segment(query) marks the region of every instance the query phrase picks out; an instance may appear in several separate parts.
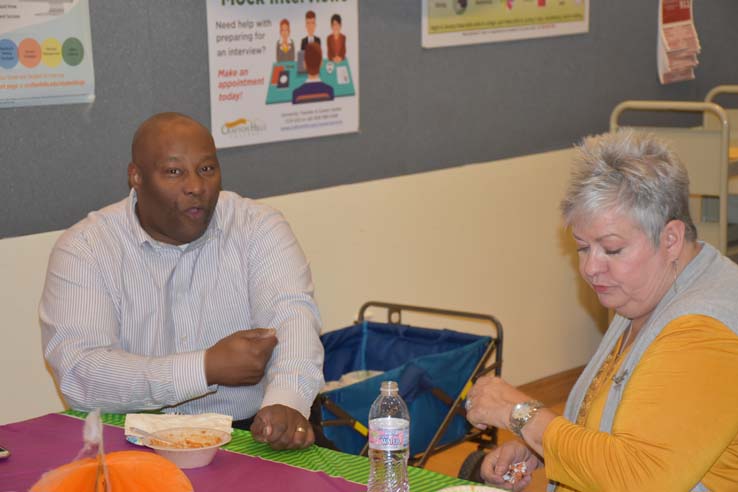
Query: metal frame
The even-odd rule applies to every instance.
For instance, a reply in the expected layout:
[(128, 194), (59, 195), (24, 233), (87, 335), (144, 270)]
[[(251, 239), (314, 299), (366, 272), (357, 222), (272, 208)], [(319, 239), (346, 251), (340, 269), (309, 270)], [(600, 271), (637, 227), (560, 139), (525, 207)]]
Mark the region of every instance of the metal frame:
[[(738, 107), (733, 106), (727, 107), (721, 105), (726, 112), (729, 128), (729, 153), (728, 184), (728, 195), (734, 194), (738, 194), (738, 174)], [(705, 98), (705, 102), (714, 103), (718, 96), (727, 94), (738, 95), (738, 85), (719, 85), (710, 90)], [(738, 246), (736, 242), (735, 230), (732, 235), (728, 234), (728, 242), (726, 255), (731, 256), (738, 254)], [(716, 128), (719, 123), (712, 115), (705, 114), (703, 121), (703, 127), (710, 129)], [(738, 218), (730, 215), (730, 211), (731, 207), (729, 205), (728, 222), (728, 231), (731, 232), (731, 221), (734, 225)], [(731, 211), (735, 214), (735, 208)]]
[(705, 99), (706, 102), (713, 102), (717, 95), (722, 94), (738, 94), (738, 85), (719, 85), (710, 90), (706, 96)]
[[(727, 213), (728, 177), (729, 171), (728, 164), (729, 127), (727, 115), (724, 109), (715, 103), (706, 102), (628, 100), (618, 104), (612, 112), (610, 119), (610, 128), (612, 132), (621, 128), (618, 122), (621, 115), (626, 111), (657, 112), (675, 112), (698, 113), (705, 118), (708, 114), (716, 118), (716, 123), (720, 125), (714, 131), (720, 131), (721, 139), (721, 144), (719, 168), (719, 183), (716, 195), (719, 199), (718, 243), (716, 246), (723, 254), (727, 254)], [(688, 130), (695, 132), (704, 132), (713, 131), (702, 127)], [(669, 130), (669, 127), (652, 127), (656, 130)], [(648, 129), (648, 127), (636, 126), (640, 128)], [(694, 165), (687, 168), (696, 169)], [(675, 126), (674, 130), (680, 128)]]
[[(723, 108), (726, 112), (728, 122), (730, 127), (731, 145), (738, 146), (738, 108)], [(715, 103), (715, 98), (720, 95), (727, 94), (738, 95), (738, 85), (719, 85), (709, 91), (705, 98), (705, 103)], [(704, 127), (710, 127), (710, 122), (706, 115), (704, 122)]]
[[(738, 107), (725, 107), (721, 105), (726, 112), (729, 128), (730, 147), (729, 156), (730, 163), (729, 176), (734, 176), (738, 175)], [(738, 95), (738, 85), (719, 85), (710, 90), (705, 98), (705, 102), (711, 103), (715, 103), (715, 98), (725, 94)], [(704, 128), (711, 128), (715, 127), (717, 122), (706, 114), (703, 121)]]
[[(729, 176), (734, 176), (738, 175), (738, 107), (725, 107), (721, 105), (726, 112), (729, 128), (731, 168), (729, 170)], [(710, 90), (705, 98), (705, 102), (711, 103), (715, 103), (714, 99), (720, 95), (729, 94), (738, 95), (738, 85), (719, 85)], [(705, 115), (703, 124), (705, 128), (712, 128), (716, 124), (715, 120)]]
[[(398, 324), (402, 323), (402, 312), (415, 312), (448, 317), (454, 317), (477, 320), (490, 323), (493, 334), (492, 339), (460, 393), (454, 398), (437, 388), (431, 389), (431, 394), (449, 406), (448, 412), (425, 450), (410, 457), (410, 465), (423, 467), (432, 455), (464, 441), (471, 441), (479, 443), (479, 449), (487, 448), (497, 444), (497, 428), (492, 428), (482, 431), (474, 428), (463, 437), (453, 442), (440, 446), (435, 446), (443, 436), (451, 421), (457, 415), (466, 416), (463, 401), (474, 382), (480, 377), (493, 371), (497, 377), (501, 375), (503, 332), (502, 324), (493, 316), (484, 314), (376, 301), (370, 301), (363, 304), (359, 310), (357, 323), (362, 323), (365, 319), (366, 311), (373, 307), (387, 309), (387, 323)], [(368, 432), (362, 424), (326, 397), (321, 395), (320, 399), (329, 411), (340, 418), (322, 422), (324, 426), (347, 425), (352, 427), (366, 437)], [(367, 455), (368, 445), (364, 445), (360, 455)], [(486, 365), (494, 351), (495, 355), (494, 363)]]

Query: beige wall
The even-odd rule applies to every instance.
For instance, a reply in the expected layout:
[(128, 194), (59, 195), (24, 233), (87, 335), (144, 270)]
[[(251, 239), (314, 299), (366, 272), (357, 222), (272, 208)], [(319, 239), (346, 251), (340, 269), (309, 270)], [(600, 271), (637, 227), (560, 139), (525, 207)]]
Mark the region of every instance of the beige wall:
[[(270, 198), (265, 201), (284, 211), (312, 264), (316, 293), (327, 332), (350, 324), (363, 301), (380, 300), (495, 314), (505, 327), (503, 375), (515, 385), (584, 364), (600, 340), (605, 314), (578, 278), (574, 264), (573, 244), (561, 230), (557, 208), (568, 173), (571, 151), (565, 150), (432, 172)], [(48, 252), (59, 232), (31, 236), (0, 240), (2, 275), (0, 281), (0, 308), (3, 315), (3, 343), (0, 347), (0, 378), (5, 405), (0, 408), (0, 424), (63, 408), (42, 360), (36, 308), (42, 287)], [(464, 326), (465, 330), (483, 332), (482, 328)]]
[(2, 318), (0, 325), (1, 338), (0, 353), (0, 424), (35, 416), (62, 409), (62, 404), (58, 396), (52, 379), (45, 367), (41, 345), (41, 338), (37, 311), (38, 303), (43, 286), (48, 256), (59, 231), (35, 235), (0, 240), (0, 311)]

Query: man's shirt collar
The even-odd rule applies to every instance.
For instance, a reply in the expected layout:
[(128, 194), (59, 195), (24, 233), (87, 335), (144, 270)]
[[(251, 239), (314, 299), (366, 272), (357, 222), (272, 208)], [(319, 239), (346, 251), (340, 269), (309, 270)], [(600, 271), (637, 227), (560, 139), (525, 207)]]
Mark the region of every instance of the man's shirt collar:
[[(143, 228), (136, 213), (137, 195), (135, 189), (131, 188), (127, 201), (127, 215), (129, 224), (129, 228), (136, 242), (139, 246), (143, 246), (147, 244), (154, 249), (168, 249), (175, 248), (186, 251), (198, 248), (211, 239), (218, 236), (222, 230), (220, 226), (221, 219), (220, 215), (220, 207), (217, 205), (206, 230), (199, 238), (186, 245), (175, 245), (161, 242), (156, 240), (149, 235)], [(187, 246), (185, 249), (179, 246)]]

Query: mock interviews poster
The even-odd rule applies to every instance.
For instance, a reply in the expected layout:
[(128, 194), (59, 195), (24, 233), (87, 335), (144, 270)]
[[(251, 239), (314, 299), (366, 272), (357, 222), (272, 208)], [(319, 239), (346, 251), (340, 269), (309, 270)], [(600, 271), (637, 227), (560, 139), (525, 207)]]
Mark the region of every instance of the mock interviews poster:
[(588, 32), (589, 22), (589, 0), (420, 0), (422, 4), (422, 46), (428, 48), (516, 40), (564, 35)]
[(311, 0), (207, 0), (211, 114), (212, 131), (217, 148), (223, 148), (352, 132), (358, 131), (359, 113), (358, 0), (315, 1)]
[(51, 1), (29, 0), (0, 0), (0, 107), (4, 107), (80, 103), (94, 102), (94, 77), (88, 0), (61, 0)]

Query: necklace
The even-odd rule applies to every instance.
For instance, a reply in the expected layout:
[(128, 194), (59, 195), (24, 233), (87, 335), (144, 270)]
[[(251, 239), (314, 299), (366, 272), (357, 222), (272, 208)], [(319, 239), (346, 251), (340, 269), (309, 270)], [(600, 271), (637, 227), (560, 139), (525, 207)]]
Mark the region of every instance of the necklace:
[(628, 325), (627, 334), (622, 335), (619, 340), (600, 367), (597, 372), (585, 394), (578, 412), (576, 420), (577, 425), (584, 425), (592, 403), (595, 398), (599, 393), (603, 384), (608, 378), (613, 369), (617, 364), (630, 338), (632, 331), (632, 323)]

